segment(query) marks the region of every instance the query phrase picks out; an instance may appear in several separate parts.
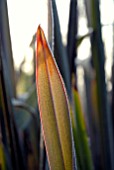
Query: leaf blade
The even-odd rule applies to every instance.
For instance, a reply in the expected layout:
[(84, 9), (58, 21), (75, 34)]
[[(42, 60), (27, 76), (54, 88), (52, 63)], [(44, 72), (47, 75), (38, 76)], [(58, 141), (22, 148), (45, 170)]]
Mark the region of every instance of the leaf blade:
[[(51, 169), (63, 170), (64, 169), (72, 169), (73, 167), (73, 162), (72, 139), (70, 121), (68, 103), (66, 92), (63, 81), (51, 52), (49, 49), (44, 33), (40, 26), (38, 27), (37, 36), (37, 44), (36, 65), (37, 63), (36, 70), (36, 82), (37, 86), (38, 102), (40, 110), (40, 115), (42, 123), (45, 142), (46, 148)], [(55, 154), (57, 158), (52, 159)]]
[(77, 133), (78, 138), (76, 138), (75, 145), (79, 145), (76, 147), (80, 147), (78, 148), (79, 156), (79, 160), (78, 160), (80, 163), (80, 168), (83, 169), (93, 170), (94, 169), (93, 166), (93, 162), (91, 152), (89, 145), (88, 139), (87, 136), (85, 121), (83, 115), (83, 113), (80, 100), (79, 94), (77, 90), (73, 89), (74, 104), (75, 106), (75, 115), (76, 119), (75, 121), (76, 125), (75, 126), (77, 127), (75, 127), (78, 134)]

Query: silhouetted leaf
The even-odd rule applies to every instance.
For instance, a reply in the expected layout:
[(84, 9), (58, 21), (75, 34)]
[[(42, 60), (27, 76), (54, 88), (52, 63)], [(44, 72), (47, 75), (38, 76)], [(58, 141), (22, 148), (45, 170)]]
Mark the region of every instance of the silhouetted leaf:
[(60, 28), (58, 13), (55, 0), (53, 0), (52, 3), (53, 12), (54, 22), (54, 55), (56, 59), (56, 61), (58, 65), (60, 71), (64, 80), (68, 95), (68, 96), (71, 100), (71, 91), (70, 76), (70, 70), (68, 60), (67, 52), (62, 42), (62, 38)]

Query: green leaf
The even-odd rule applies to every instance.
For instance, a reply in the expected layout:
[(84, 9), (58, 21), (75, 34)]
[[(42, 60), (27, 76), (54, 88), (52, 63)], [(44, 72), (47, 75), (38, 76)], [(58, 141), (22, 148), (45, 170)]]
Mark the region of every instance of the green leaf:
[(77, 158), (79, 165), (80, 169), (83, 170), (93, 170), (93, 166), (92, 157), (89, 145), (88, 138), (87, 134), (86, 129), (85, 123), (82, 110), (81, 104), (78, 92), (79, 91), (73, 90), (74, 101), (75, 109), (75, 119), (74, 132), (75, 144), (77, 151), (76, 149), (77, 153)]
[(40, 112), (41, 124), (42, 122), (43, 135), (45, 143), (48, 159), (50, 167), (51, 170), (71, 170), (75, 168), (74, 165), (75, 163), (73, 151), (73, 144), (71, 132), (71, 128), (69, 115), (68, 100), (66, 93), (66, 90), (64, 86), (63, 80), (57, 67), (56, 63), (47, 43), (44, 33), (40, 26), (39, 25), (37, 32), (37, 41), (36, 62), (36, 83), (38, 99), (38, 103)]
[(4, 150), (3, 145), (0, 140), (0, 169), (2, 170), (6, 170), (6, 163)]
[(105, 67), (105, 53), (102, 35), (101, 19), (100, 10), (100, 2), (95, 0), (90, 0), (92, 1), (85, 0), (87, 16), (88, 21), (88, 25), (92, 27), (94, 31), (91, 37), (91, 51), (93, 64), (95, 71), (96, 81), (97, 93), (98, 116), (98, 121), (99, 135), (100, 141), (99, 145), (100, 151), (99, 149), (100, 154), (99, 159), (99, 167), (105, 170), (109, 169), (112, 170), (114, 167), (114, 156), (113, 152), (114, 148), (113, 129), (113, 125), (112, 118), (110, 110), (110, 104), (109, 104), (106, 84)]

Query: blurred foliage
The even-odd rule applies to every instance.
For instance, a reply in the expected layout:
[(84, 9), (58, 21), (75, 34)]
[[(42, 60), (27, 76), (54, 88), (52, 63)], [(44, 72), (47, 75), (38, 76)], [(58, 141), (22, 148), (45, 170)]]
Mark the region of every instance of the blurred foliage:
[(16, 90), (18, 94), (19, 95), (20, 95), (28, 91), (30, 88), (32, 84), (31, 76), (23, 72), (22, 73), (19, 78), (18, 81), (16, 88)]
[[(110, 82), (112, 87), (109, 92), (108, 87), (105, 65), (106, 63), (105, 48), (102, 36), (102, 27), (100, 9), (100, 2), (97, 0), (83, 0), (85, 1), (70, 0), (69, 11), (69, 17), (67, 41), (65, 46), (62, 41), (61, 29), (58, 12), (55, 0), (47, 0), (48, 12), (48, 40), (61, 74), (65, 83), (66, 88), (68, 95), (71, 111), (70, 115), (73, 132), (73, 138), (75, 147), (74, 151), (76, 155), (77, 170), (86, 170), (84, 169), (93, 170), (114, 170), (114, 91), (114, 57), (112, 55), (112, 73)], [(41, 124), (39, 116), (39, 109), (37, 103), (37, 97), (35, 83), (35, 53), (36, 32), (33, 36), (30, 46), (33, 50), (33, 73), (30, 75), (23, 71), (23, 65), (25, 61), (23, 61), (18, 71), (14, 69), (12, 53), (8, 14), (7, 7), (7, 0), (0, 0), (0, 170), (49, 170), (49, 166), (42, 134)], [(91, 53), (86, 60), (78, 60), (78, 51), (80, 47), (87, 38), (89, 38)], [(83, 16), (85, 12), (88, 27), (88, 31), (85, 35), (79, 36), (78, 34), (79, 24), (79, 18), (80, 12)], [(84, 1), (83, 9), (78, 5)], [(114, 36), (114, 23), (112, 26)], [(113, 48), (114, 46), (114, 37), (113, 37)], [(54, 160), (56, 155), (53, 155)], [(114, 49), (112, 49), (114, 55)]]

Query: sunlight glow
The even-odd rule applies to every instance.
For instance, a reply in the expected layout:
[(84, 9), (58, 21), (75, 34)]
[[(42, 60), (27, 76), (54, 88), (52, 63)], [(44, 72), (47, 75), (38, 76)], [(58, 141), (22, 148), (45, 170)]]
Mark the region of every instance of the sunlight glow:
[[(35, 33), (39, 24), (41, 24), (42, 27), (47, 37), (48, 23), (47, 24), (48, 19), (47, 4), (47, 0), (40, 1), (42, 0), (7, 0), (8, 6), (9, 19), (10, 27), (11, 39), (12, 43), (13, 55), (15, 66), (16, 69), (19, 69), (20, 64), (23, 60), (26, 55), (26, 60), (30, 58), (31, 53), (31, 51), (29, 55), (28, 51), (30, 50), (29, 47), (31, 41), (33, 36)], [(63, 38), (63, 41), (66, 45), (66, 38), (68, 26), (69, 10), (69, 6), (70, 0), (65, 1), (57, 0), (56, 2), (58, 11), (61, 29), (62, 34)], [(101, 18), (102, 24), (110, 24), (113, 22), (114, 14), (114, 9), (113, 0), (109, 0), (107, 1), (101, 0), (101, 6), (100, 4), (101, 10)], [(112, 34), (110, 29), (110, 35), (109, 33), (109, 29), (105, 28), (104, 30), (103, 28), (103, 40), (109, 43), (106, 43), (106, 54), (108, 54), (107, 64), (106, 65), (106, 69), (110, 69), (108, 68), (111, 67), (111, 63), (112, 51), (109, 50), (111, 49), (110, 45), (112, 42), (111, 36)], [(78, 58), (83, 59), (90, 57), (90, 44), (88, 38), (86, 38), (81, 45), (78, 50)], [(87, 26), (87, 22), (84, 15), (79, 18), (79, 28), (78, 33), (79, 35), (83, 35), (87, 33), (88, 31)], [(27, 70), (31, 67), (26, 65), (25, 69), (27, 73)], [(109, 35), (108, 37), (107, 35), (107, 31)], [(108, 73), (110, 74), (111, 69)], [(106, 12), (109, 11), (111, 12)]]

